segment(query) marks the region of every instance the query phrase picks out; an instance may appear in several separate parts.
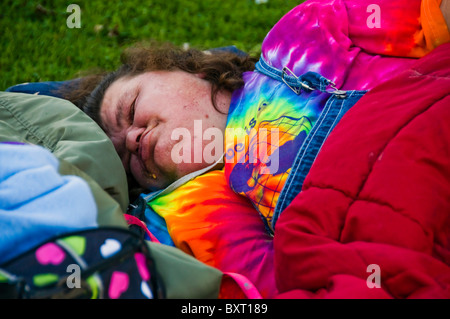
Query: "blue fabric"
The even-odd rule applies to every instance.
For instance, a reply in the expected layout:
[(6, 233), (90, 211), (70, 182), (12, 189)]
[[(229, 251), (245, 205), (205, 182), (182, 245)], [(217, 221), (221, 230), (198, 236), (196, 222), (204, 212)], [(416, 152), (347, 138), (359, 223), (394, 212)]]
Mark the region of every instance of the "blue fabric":
[[(165, 220), (159, 215), (150, 207), (146, 204), (145, 215), (145, 220), (148, 230), (163, 244), (176, 247), (169, 234)], [(147, 234), (145, 239), (148, 239)]]
[(349, 91), (338, 90), (333, 82), (319, 74), (315, 72), (310, 71), (298, 76), (294, 74), (287, 68), (280, 70), (268, 64), (262, 56), (255, 66), (257, 71), (285, 84), (291, 88), (296, 94), (300, 94), (304, 90), (310, 91), (317, 90), (324, 92), (331, 93), (319, 117), (306, 138), (301, 145), (292, 165), (291, 170), (284, 186), (279, 195), (273, 214), (271, 222), (271, 227), (274, 231), (276, 223), (281, 213), (301, 191), (304, 180), (309, 171), (323, 144), (333, 129), (343, 116), (367, 91), (357, 91), (353, 90)]
[(67, 232), (97, 226), (97, 207), (91, 191), (87, 183), (78, 176), (61, 176), (58, 172), (59, 163), (52, 153), (40, 146), (12, 143), (0, 143), (0, 264), (13, 258), (54, 236)]
[(230, 46), (220, 47), (211, 49), (208, 51), (213, 52), (221, 51), (234, 53), (239, 56), (243, 57), (248, 55), (247, 53), (237, 48), (236, 46), (232, 45)]
[(75, 84), (79, 79), (74, 79), (76, 80), (60, 81), (35, 82), (18, 84), (10, 87), (5, 90), (7, 92), (34, 94), (50, 96), (61, 98), (63, 97), (56, 91), (63, 85), (68, 84)]
[(319, 153), (322, 146), (333, 129), (344, 115), (367, 91), (346, 91), (345, 99), (338, 95), (331, 96), (327, 102), (319, 118), (300, 148), (293, 163), (290, 174), (283, 189), (280, 194), (274, 212), (272, 222), (272, 228), (275, 229), (275, 224), (281, 213), (301, 191), (305, 179), (314, 161)]

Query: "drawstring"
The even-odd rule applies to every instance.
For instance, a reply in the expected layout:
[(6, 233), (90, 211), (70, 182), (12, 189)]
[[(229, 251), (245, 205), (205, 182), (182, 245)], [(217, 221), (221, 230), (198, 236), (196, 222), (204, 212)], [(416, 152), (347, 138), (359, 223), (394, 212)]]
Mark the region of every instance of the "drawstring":
[(158, 243), (160, 243), (158, 239), (150, 232), (145, 223), (138, 218), (132, 215), (128, 214), (123, 214), (128, 225), (136, 225), (144, 229), (150, 240), (150, 241)]

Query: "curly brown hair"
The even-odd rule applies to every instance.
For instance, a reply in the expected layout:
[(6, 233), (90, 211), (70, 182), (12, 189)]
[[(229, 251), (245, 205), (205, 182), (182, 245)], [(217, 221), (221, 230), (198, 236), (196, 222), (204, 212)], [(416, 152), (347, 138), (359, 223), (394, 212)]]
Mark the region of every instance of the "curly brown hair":
[(166, 71), (181, 70), (193, 74), (202, 74), (202, 78), (211, 83), (211, 96), (214, 107), (218, 110), (215, 101), (217, 93), (223, 90), (231, 92), (242, 87), (244, 83), (242, 76), (244, 72), (254, 70), (257, 59), (246, 55), (242, 55), (223, 50), (211, 51), (204, 51), (192, 48), (184, 50), (169, 43), (154, 45), (136, 45), (125, 50), (121, 56), (121, 66), (114, 72), (101, 72), (83, 77), (77, 81), (76, 88), (72, 85), (63, 87), (60, 92), (64, 98), (74, 103), (102, 127), (99, 113), (104, 94), (109, 86), (118, 79), (124, 76), (133, 76), (152, 71)]
[[(216, 94), (223, 90), (231, 92), (242, 87), (244, 83), (242, 76), (244, 72), (254, 70), (257, 59), (249, 56), (233, 53), (227, 50), (204, 51), (197, 49), (182, 49), (169, 43), (138, 44), (125, 50), (121, 56), (121, 66), (113, 72), (97, 71), (77, 79), (68, 83), (58, 90), (59, 95), (75, 104), (96, 122), (103, 129), (100, 114), (100, 109), (105, 92), (113, 82), (124, 76), (133, 76), (152, 71), (169, 71), (180, 70), (194, 74), (202, 74), (202, 78), (211, 83), (211, 97), (214, 107), (219, 111), (215, 102)], [(128, 175), (129, 198), (133, 201), (146, 190), (139, 186), (132, 176)]]

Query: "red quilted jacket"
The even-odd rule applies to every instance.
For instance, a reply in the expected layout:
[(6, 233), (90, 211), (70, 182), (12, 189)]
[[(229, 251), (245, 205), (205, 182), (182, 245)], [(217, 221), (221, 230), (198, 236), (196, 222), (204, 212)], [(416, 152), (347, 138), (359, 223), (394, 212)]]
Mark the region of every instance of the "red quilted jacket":
[[(305, 181), (302, 191), (281, 215), (274, 239), (276, 283), (282, 298), (450, 298), (450, 43), (442, 45), (420, 60), (410, 69), (370, 91), (344, 116), (325, 143)], [(378, 282), (382, 287), (373, 287)]]

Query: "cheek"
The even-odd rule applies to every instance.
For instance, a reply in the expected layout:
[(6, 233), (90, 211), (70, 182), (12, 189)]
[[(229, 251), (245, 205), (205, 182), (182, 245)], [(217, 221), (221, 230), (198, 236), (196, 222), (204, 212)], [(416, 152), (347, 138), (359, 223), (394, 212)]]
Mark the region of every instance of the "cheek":
[(173, 141), (170, 137), (165, 139), (160, 138), (156, 147), (155, 148), (155, 162), (166, 170), (172, 172), (179, 178), (185, 175), (208, 166), (217, 160), (221, 153), (223, 145), (220, 145), (215, 149), (212, 141), (202, 139), (202, 135), (191, 132), (185, 129), (179, 131), (184, 133), (181, 137), (178, 133), (174, 135), (177, 139)]
[(122, 158), (125, 153), (125, 149), (124, 140), (123, 138), (117, 135), (113, 136), (111, 136), (109, 137), (116, 151), (121, 158)]
[(182, 157), (186, 162), (186, 157), (188, 152), (190, 152), (189, 147), (189, 142), (182, 137), (175, 131), (174, 136), (170, 130), (168, 130), (163, 132), (158, 138), (154, 151), (154, 156), (155, 164), (165, 171), (170, 172), (174, 172), (182, 160), (180, 158)]

